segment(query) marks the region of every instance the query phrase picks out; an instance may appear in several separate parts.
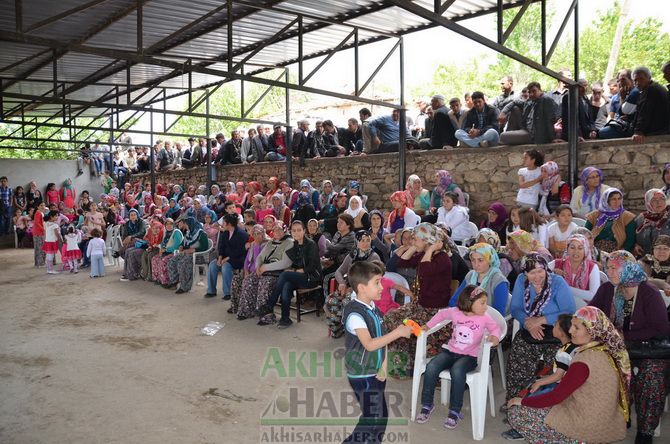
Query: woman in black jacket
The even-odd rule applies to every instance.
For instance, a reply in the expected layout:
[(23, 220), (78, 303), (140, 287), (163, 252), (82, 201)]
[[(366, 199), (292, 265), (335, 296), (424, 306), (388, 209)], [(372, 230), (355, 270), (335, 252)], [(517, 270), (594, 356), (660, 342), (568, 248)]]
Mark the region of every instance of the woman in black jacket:
[(306, 231), (304, 225), (301, 221), (294, 221), (291, 226), (291, 232), (294, 242), (293, 247), (286, 251), (286, 255), (290, 260), (292, 265), (280, 274), (278, 281), (269, 298), (267, 306), (262, 310), (259, 325), (266, 325), (274, 322), (273, 308), (281, 295), (281, 317), (278, 324), (278, 328), (288, 328), (292, 323), (290, 316), (290, 303), (295, 289), (309, 288), (319, 285), (323, 279), (318, 247), (314, 241), (305, 236)]

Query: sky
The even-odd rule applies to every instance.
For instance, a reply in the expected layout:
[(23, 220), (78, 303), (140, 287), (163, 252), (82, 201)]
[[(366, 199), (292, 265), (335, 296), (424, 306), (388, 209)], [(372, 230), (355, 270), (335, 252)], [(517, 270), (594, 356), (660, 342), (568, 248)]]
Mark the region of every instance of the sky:
[[(414, 87), (430, 81), (436, 68), (441, 64), (453, 64), (462, 63), (479, 57), (492, 61), (496, 55), (494, 51), (444, 28), (439, 27), (410, 34), (404, 37), (406, 102), (410, 102), (409, 91)], [(309, 82), (308, 86), (341, 92), (352, 93), (354, 87), (353, 70), (353, 50), (336, 53)], [(630, 0), (629, 21), (638, 22), (648, 17), (657, 17), (663, 22), (662, 31), (670, 33), (670, 8), (663, 7), (663, 0)], [(389, 40), (361, 47), (359, 52), (361, 84), (367, 79), (395, 42)], [(374, 90), (376, 84), (399, 85), (399, 65), (397, 53), (389, 60), (363, 95), (371, 98), (380, 92)], [(580, 0), (579, 5), (580, 29), (584, 29), (599, 16), (599, 11), (606, 11), (611, 5), (611, 0)], [(460, 22), (464, 26), (474, 30), (492, 40), (496, 40), (495, 14)], [(564, 0), (548, 0), (557, 10), (553, 23), (549, 24), (547, 41), (551, 42), (556, 34), (562, 18), (571, 2)], [(146, 117), (137, 122), (136, 129), (148, 130), (150, 120)], [(149, 136), (136, 134), (133, 138), (136, 143), (149, 143)], [(307, 73), (319, 63), (320, 59), (305, 62), (304, 68)], [(167, 107), (181, 109), (185, 107), (185, 103), (174, 99)], [(563, 33), (566, 37), (572, 36), (573, 25), (571, 20)], [(316, 101), (323, 102), (338, 100), (322, 96), (313, 96)], [(156, 127), (162, 126), (162, 116), (156, 116)], [(293, 72), (297, 72), (297, 67), (288, 67)]]

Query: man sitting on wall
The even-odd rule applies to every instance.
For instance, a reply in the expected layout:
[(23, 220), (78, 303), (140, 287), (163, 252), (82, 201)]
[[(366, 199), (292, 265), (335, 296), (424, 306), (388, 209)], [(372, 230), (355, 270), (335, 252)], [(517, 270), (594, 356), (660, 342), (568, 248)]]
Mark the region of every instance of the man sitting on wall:
[(455, 137), (464, 144), (470, 147), (485, 147), (497, 145), (499, 141), (498, 124), (498, 113), (497, 109), (485, 103), (484, 94), (478, 90), (472, 93), (473, 108), (467, 114), (462, 128), (455, 132)]
[[(398, 152), (399, 146), (399, 132), (400, 128), (399, 124), (400, 114), (400, 110), (394, 109), (391, 115), (380, 116), (373, 119), (368, 122), (371, 136), (373, 143), (378, 143), (379, 147), (374, 154)], [(409, 131), (406, 127), (406, 136), (410, 137)], [(446, 111), (445, 116), (446, 119)]]
[(664, 134), (668, 133), (669, 110), (668, 107), (668, 92), (665, 87), (652, 80), (651, 71), (646, 67), (642, 66), (634, 69), (632, 76), (634, 84), (640, 91), (640, 96), (636, 115), (633, 125), (633, 132), (632, 141), (639, 143), (643, 143), (646, 136)]
[(528, 84), (529, 99), (525, 101), (520, 99), (516, 99), (506, 105), (502, 112), (499, 115), (499, 121), (501, 128), (507, 121), (507, 116), (515, 106), (522, 107), (521, 129), (503, 132), (500, 137), (500, 143), (505, 145), (536, 144), (543, 144), (550, 143), (554, 138), (555, 107), (555, 103), (552, 98), (544, 94), (538, 82), (532, 82)]
[(434, 111), (432, 133), (430, 139), (426, 138), (419, 141), (419, 148), (423, 150), (440, 149), (450, 146), (455, 148), (457, 141), (454, 135), (456, 129), (451, 122), (449, 118), (444, 96), (438, 94), (431, 97), (431, 107)]
[(457, 98), (452, 98), (449, 102), (449, 109), (448, 116), (451, 122), (453, 127), (457, 130), (463, 127), (464, 122), (468, 111), (462, 109), (461, 101)]

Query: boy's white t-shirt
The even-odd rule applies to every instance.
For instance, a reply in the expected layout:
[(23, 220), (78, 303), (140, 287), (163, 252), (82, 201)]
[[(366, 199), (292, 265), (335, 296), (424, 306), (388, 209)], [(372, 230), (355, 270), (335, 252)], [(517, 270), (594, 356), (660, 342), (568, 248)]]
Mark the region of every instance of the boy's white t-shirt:
[[(541, 190), (540, 184), (536, 182), (533, 186), (519, 189), (516, 200), (518, 202), (533, 206), (537, 206), (539, 199), (539, 194)], [(523, 177), (523, 181), (526, 182), (538, 179), (541, 175), (541, 170), (539, 167), (531, 170), (525, 167), (518, 170), (518, 175)]]
[(554, 239), (554, 241), (561, 242), (567, 241), (567, 240), (578, 227), (574, 222), (571, 222), (566, 231), (562, 233), (557, 223), (551, 224), (548, 231), (548, 237)]
[[(368, 329), (367, 325), (365, 321), (361, 315), (357, 313), (351, 313), (346, 320), (345, 327), (348, 332), (354, 335), (357, 335), (356, 332), (357, 329)], [(371, 301), (370, 305), (364, 303), (356, 298), (352, 297), (351, 303), (359, 303), (373, 310), (374, 310), (375, 306), (374, 301)]]

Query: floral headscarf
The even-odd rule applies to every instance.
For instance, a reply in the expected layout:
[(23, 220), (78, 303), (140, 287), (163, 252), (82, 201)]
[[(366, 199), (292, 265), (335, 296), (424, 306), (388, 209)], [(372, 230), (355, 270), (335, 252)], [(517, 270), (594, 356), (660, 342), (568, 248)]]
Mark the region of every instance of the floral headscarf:
[(194, 245), (197, 241), (202, 231), (202, 224), (192, 217), (185, 217), (184, 222), (188, 228), (188, 233), (184, 237), (184, 247), (189, 248)]
[(589, 277), (591, 272), (596, 264), (592, 259), (592, 254), (589, 242), (584, 236), (577, 234), (573, 234), (568, 239), (566, 243), (566, 247), (569, 247), (571, 243), (576, 242), (582, 245), (585, 255), (584, 259), (577, 269), (573, 271), (571, 262), (568, 257), (567, 248), (562, 261), (563, 269), (565, 273), (564, 277), (569, 286), (574, 288), (578, 288), (583, 290), (587, 290), (589, 286)]
[(490, 228), (497, 231), (504, 227), (506, 223), (508, 218), (508, 214), (506, 209), (504, 205), (500, 202), (494, 202), (489, 206), (488, 211), (494, 211), (497, 215), (496, 222), (490, 223), (487, 219), (486, 224)]
[(490, 228), (482, 228), (478, 233), (477, 238), (483, 237), (485, 242), (493, 247), (497, 251), (500, 247), (501, 242), (498, 233)]
[(438, 240), (442, 240), (438, 235), (438, 229), (432, 224), (424, 222), (414, 227), (413, 231), (415, 238), (422, 240), (431, 245), (435, 244)]
[(610, 317), (618, 329), (622, 330), (624, 326), (625, 310), (625, 305), (626, 301), (624, 293), (624, 288), (629, 288), (634, 287), (647, 280), (647, 276), (632, 254), (623, 250), (619, 250), (610, 254), (607, 264), (613, 264), (620, 281), (615, 290), (610, 311)]
[(547, 174), (547, 178), (542, 180), (541, 184), (541, 188), (543, 192), (549, 192), (552, 188), (560, 179), (560, 169), (556, 162), (552, 161), (549, 161), (541, 166), (541, 172)]
[(522, 258), (521, 268), (526, 274), (534, 269), (543, 269), (546, 273), (546, 278), (542, 289), (532, 302), (530, 292), (531, 286), (529, 280), (525, 279), (524, 302), (524, 308), (528, 317), (542, 316), (543, 310), (552, 298), (552, 294), (551, 290), (553, 274), (549, 269), (548, 263), (544, 257), (537, 253), (530, 253)]
[(608, 202), (609, 198), (613, 193), (617, 193), (623, 196), (623, 193), (619, 189), (615, 188), (610, 188), (604, 192), (601, 197), (598, 209), (600, 213), (595, 226), (596, 228), (600, 228), (605, 225), (607, 221), (611, 220), (613, 221), (620, 217), (624, 210), (623, 201), (621, 206), (616, 210), (612, 210)]
[(445, 170), (437, 170), (436, 175), (437, 173), (438, 179), (438, 184), (435, 189), (435, 190), (441, 198), (446, 191), (451, 191), (457, 187), (453, 183), (453, 179), (449, 171)]
[[(149, 246), (159, 245), (164, 237), (165, 229), (164, 225), (158, 220), (153, 220), (150, 224), (149, 228), (146, 232), (144, 239), (148, 242)], [(158, 234), (154, 234), (154, 229), (158, 228)]]
[(665, 202), (666, 198), (665, 193), (660, 189), (655, 188), (648, 190), (645, 194), (645, 203), (646, 211), (641, 213), (642, 219), (642, 223), (636, 230), (637, 234), (648, 227), (656, 227), (659, 231), (663, 228), (670, 217), (670, 207), (666, 204), (663, 210), (659, 213), (654, 212), (651, 206), (651, 201), (655, 198), (661, 197)]
[(350, 180), (348, 184), (348, 188), (351, 189), (356, 189), (359, 193), (360, 194), (361, 189), (361, 185), (359, 181), (355, 180)]
[(595, 196), (595, 201), (600, 203), (600, 194), (601, 186), (603, 182), (604, 178), (603, 173), (600, 169), (593, 167), (587, 167), (582, 170), (580, 177), (580, 182), (584, 190), (581, 199), (581, 204), (586, 204), (591, 197), (589, 193), (589, 188), (587, 184), (589, 175), (594, 172), (598, 173), (600, 180), (600, 185), (592, 192)]
[(514, 242), (523, 253), (526, 254), (534, 252), (537, 247), (537, 241), (533, 238), (531, 234), (524, 230), (516, 230), (509, 235), (509, 238), (514, 241)]
[(306, 192), (301, 191), (298, 195), (297, 201), (296, 204), (296, 209), (299, 209), (311, 204), (310, 195)]
[(577, 310), (574, 316), (582, 322), (593, 341), (582, 346), (578, 350), (578, 353), (589, 349), (602, 350), (609, 356), (610, 363), (617, 373), (619, 381), (619, 406), (626, 421), (629, 419), (629, 407), (627, 395), (631, 377), (631, 365), (624, 341), (620, 333), (601, 310), (592, 306), (586, 306)]
[[(495, 273), (500, 271), (500, 260), (498, 255), (493, 246), (487, 243), (477, 243), (469, 248), (470, 253), (476, 253), (482, 255), (490, 267), (487, 273), (479, 285), (481, 287), (488, 290), (487, 286), (491, 278)], [(478, 273), (471, 273), (471, 276), (469, 284), (474, 285), (478, 285)]]
[(280, 193), (275, 193), (272, 197), (271, 202), (272, 200), (272, 206), (275, 218), (281, 219), (282, 217), (282, 213), (281, 215), (282, 209), (286, 206), (285, 204), (283, 195)]
[(406, 191), (408, 195), (409, 200), (412, 202), (421, 191), (420, 188), (418, 192), (415, 190), (415, 186), (422, 183), (418, 175), (413, 174), (409, 176), (406, 185)]

